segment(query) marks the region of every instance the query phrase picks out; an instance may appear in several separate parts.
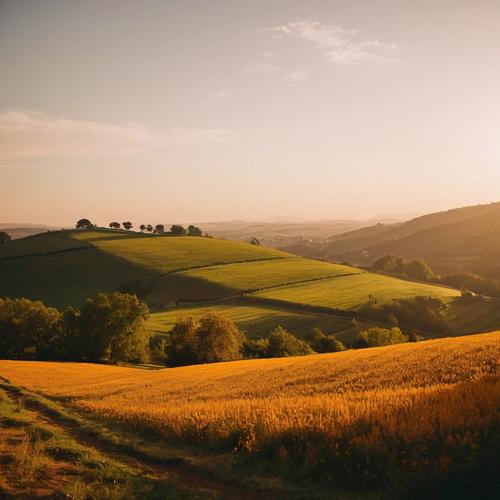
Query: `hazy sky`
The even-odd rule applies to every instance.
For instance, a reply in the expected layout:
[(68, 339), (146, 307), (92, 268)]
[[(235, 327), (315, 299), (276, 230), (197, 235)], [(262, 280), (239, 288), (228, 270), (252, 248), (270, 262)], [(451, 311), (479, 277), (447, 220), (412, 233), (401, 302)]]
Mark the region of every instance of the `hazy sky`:
[(500, 199), (500, 2), (496, 0), (225, 0), (0, 0), (0, 222), (24, 221), (62, 225), (84, 216), (103, 224), (115, 219), (146, 223), (286, 217), (306, 219), (362, 218), (383, 213), (425, 212)]

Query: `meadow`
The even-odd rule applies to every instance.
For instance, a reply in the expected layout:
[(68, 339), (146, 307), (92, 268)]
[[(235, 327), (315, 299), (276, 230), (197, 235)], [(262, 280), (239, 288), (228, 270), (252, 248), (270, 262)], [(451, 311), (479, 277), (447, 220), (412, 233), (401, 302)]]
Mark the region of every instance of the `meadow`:
[(451, 494), (484, 496), (494, 485), (494, 459), (499, 433), (498, 409), (500, 402), (500, 334), (492, 333), (466, 337), (458, 337), (355, 351), (293, 358), (253, 360), (148, 371), (131, 368), (67, 363), (0, 361), (0, 376), (14, 385), (64, 401), (67, 405), (104, 420), (121, 422), (168, 442), (212, 453), (227, 452), (226, 463), (232, 463), (236, 470), (274, 476), (285, 476), (297, 482), (304, 478), (330, 488), (354, 491), (389, 491), (397, 495), (437, 497)]
[(458, 290), (450, 288), (404, 280), (371, 273), (361, 273), (353, 275), (345, 276), (276, 288), (256, 292), (253, 296), (263, 299), (267, 299), (316, 307), (323, 307), (344, 310), (354, 310), (366, 303), (372, 298), (381, 303), (389, 302), (396, 298), (412, 298), (418, 295), (433, 296), (448, 301), (460, 295)]
[(300, 337), (318, 327), (326, 333), (335, 333), (340, 340), (351, 340), (358, 329), (353, 327), (351, 320), (347, 318), (336, 316), (295, 311), (288, 309), (248, 303), (241, 301), (231, 301), (227, 303), (217, 303), (206, 305), (185, 306), (161, 312), (153, 313), (147, 323), (148, 331), (164, 333), (171, 329), (180, 315), (189, 316), (198, 319), (208, 312), (216, 312), (233, 321), (248, 338), (260, 338), (265, 337), (276, 327), (281, 326), (294, 333)]

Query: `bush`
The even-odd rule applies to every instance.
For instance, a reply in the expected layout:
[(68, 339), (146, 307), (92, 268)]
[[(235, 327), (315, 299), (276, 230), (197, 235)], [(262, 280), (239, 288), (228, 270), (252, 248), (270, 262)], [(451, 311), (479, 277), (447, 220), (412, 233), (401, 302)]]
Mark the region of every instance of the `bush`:
[(346, 349), (343, 343), (337, 339), (335, 335), (325, 335), (320, 328), (314, 328), (306, 337), (305, 339), (314, 351), (321, 353), (325, 353), (342, 351)]
[(255, 358), (266, 358), (267, 354), (269, 343), (268, 339), (260, 339), (254, 340), (250, 339), (246, 339), (243, 343), (242, 350), (243, 357), (252, 359)]
[(269, 357), (276, 357), (297, 356), (310, 354), (314, 352), (306, 342), (299, 339), (289, 332), (280, 326), (271, 332), (268, 339), (269, 343), (266, 354)]
[(354, 345), (357, 348), (377, 347), (400, 343), (406, 342), (408, 341), (408, 337), (402, 334), (401, 330), (396, 327), (389, 329), (374, 327), (359, 333)]

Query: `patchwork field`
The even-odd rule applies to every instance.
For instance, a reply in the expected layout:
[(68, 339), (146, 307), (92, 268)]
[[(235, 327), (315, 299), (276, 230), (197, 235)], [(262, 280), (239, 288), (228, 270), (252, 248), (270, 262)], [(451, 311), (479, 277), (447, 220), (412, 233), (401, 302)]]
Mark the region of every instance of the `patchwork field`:
[(238, 242), (199, 237), (175, 237), (106, 230), (51, 232), (16, 240), (0, 247), (0, 296), (29, 298), (42, 300), (48, 305), (63, 309), (70, 305), (80, 306), (85, 299), (98, 293), (119, 290), (137, 294), (146, 301), (154, 312), (164, 311), (162, 329), (171, 323), (178, 313), (188, 311), (196, 315), (201, 311), (218, 310), (232, 318), (251, 338), (264, 335), (280, 324), (300, 336), (317, 327), (349, 337), (349, 319), (338, 317), (343, 311), (348, 315), (372, 297), (381, 302), (420, 295), (439, 297), (447, 301), (459, 295), (458, 290), (422, 283), (417, 283), (370, 273), (358, 268), (303, 258), (272, 249)]
[(472, 494), (471, 485), (486, 489), (475, 493), (480, 496), (491, 490), (494, 466), (492, 460), (498, 440), (498, 408), (500, 404), (500, 333), (475, 335), (363, 350), (294, 358), (253, 360), (148, 371), (131, 368), (86, 364), (0, 361), (0, 376), (11, 384), (64, 401), (68, 405), (106, 421), (122, 422), (178, 446), (195, 446), (206, 453), (225, 452), (225, 470), (233, 466), (273, 475), (292, 474), (296, 482), (301, 476), (339, 488), (352, 490), (388, 488), (396, 495), (414, 494), (438, 496), (439, 491)]
[(363, 304), (369, 301), (371, 297), (382, 303), (398, 298), (410, 298), (418, 295), (433, 296), (448, 301), (461, 294), (456, 290), (449, 288), (403, 280), (382, 275), (366, 273), (347, 276), (340, 276), (336, 278), (293, 285), (260, 291), (254, 294), (256, 297), (311, 306), (324, 307), (345, 310), (354, 310)]
[(319, 328), (326, 333), (335, 333), (340, 340), (350, 340), (353, 332), (357, 332), (357, 328), (353, 328), (350, 318), (302, 312), (295, 312), (289, 309), (280, 309), (276, 307), (268, 307), (264, 305), (253, 305), (237, 301), (222, 304), (216, 303), (204, 306), (186, 306), (163, 312), (153, 313), (148, 322), (148, 329), (153, 332), (167, 332), (174, 324), (177, 318), (182, 315), (198, 318), (209, 312), (217, 312), (234, 321), (240, 329), (248, 338), (259, 338), (264, 337), (277, 326), (281, 326), (295, 333), (300, 336), (310, 331), (314, 328)]

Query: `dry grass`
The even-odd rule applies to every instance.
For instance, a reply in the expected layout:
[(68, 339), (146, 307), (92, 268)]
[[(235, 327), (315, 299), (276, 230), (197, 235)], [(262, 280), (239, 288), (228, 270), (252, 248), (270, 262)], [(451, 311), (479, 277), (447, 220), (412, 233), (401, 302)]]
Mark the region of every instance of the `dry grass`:
[(15, 384), (53, 396), (72, 398), (75, 405), (107, 419), (123, 421), (168, 439), (211, 449), (231, 450), (248, 460), (258, 457), (260, 463), (271, 462), (285, 472), (294, 471), (347, 487), (385, 484), (397, 490), (427, 481), (464, 486), (463, 480), (472, 481), (489, 463), (487, 456), (498, 433), (500, 334), (493, 333), (473, 336), (298, 358), (268, 359), (184, 367), (150, 372), (127, 368), (94, 365), (0, 361), (0, 375)]

